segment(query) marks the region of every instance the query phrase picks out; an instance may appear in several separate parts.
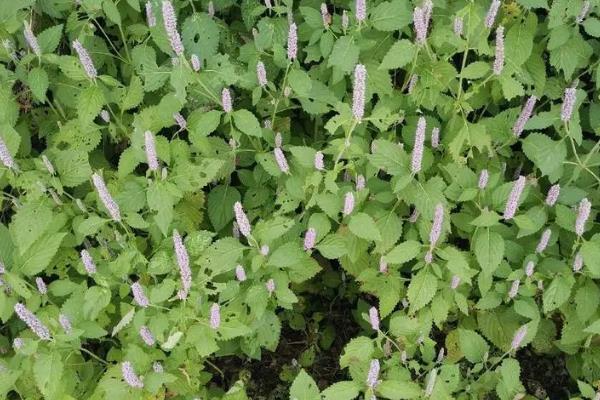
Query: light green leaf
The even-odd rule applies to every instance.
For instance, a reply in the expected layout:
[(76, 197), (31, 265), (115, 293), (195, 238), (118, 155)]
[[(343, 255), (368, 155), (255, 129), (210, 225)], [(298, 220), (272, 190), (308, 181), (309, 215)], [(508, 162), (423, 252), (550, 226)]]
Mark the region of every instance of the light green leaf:
[(39, 67), (37, 67), (32, 69), (29, 73), (27, 82), (35, 98), (39, 101), (45, 100), (46, 96), (46, 92), (48, 88), (49, 84), (48, 76), (45, 70)]
[(394, 400), (415, 399), (420, 398), (422, 394), (422, 389), (417, 383), (405, 381), (391, 380), (384, 380), (376, 386), (376, 391), (378, 395), (386, 399)]
[(437, 290), (437, 286), (438, 282), (436, 277), (426, 269), (422, 269), (412, 278), (408, 288), (407, 295), (410, 306), (410, 313), (414, 313), (429, 303), (433, 298)]
[(406, 65), (411, 62), (415, 55), (416, 51), (415, 47), (413, 43), (405, 39), (396, 42), (389, 50), (383, 59), (378, 69), (393, 69), (400, 68)]
[(260, 137), (262, 136), (262, 130), (258, 121), (256, 117), (250, 111), (243, 109), (234, 112), (233, 117), (234, 123), (237, 129), (249, 136)]
[(381, 240), (381, 235), (374, 221), (371, 216), (365, 213), (357, 213), (352, 216), (349, 223), (349, 228), (352, 233), (357, 236), (364, 239), (369, 240), (377, 241)]
[(419, 242), (412, 240), (408, 240), (394, 247), (388, 254), (384, 256), (384, 260), (389, 263), (396, 264), (401, 264), (411, 260), (417, 256), (421, 250), (421, 245)]
[(564, 140), (554, 141), (544, 134), (538, 133), (531, 133), (523, 141), (523, 151), (528, 158), (540, 169), (543, 175), (549, 176), (551, 182), (555, 182), (562, 174), (562, 164), (567, 155), (567, 148)]
[(64, 366), (59, 352), (57, 351), (45, 354), (37, 354), (34, 360), (33, 369), (33, 377), (34, 375), (36, 385), (45, 398), (50, 399), (58, 399), (63, 391), (64, 390), (62, 377)]
[(318, 388), (314, 380), (302, 369), (296, 377), (293, 382), (290, 388), (290, 400), (320, 400), (320, 393)]
[(341, 36), (335, 43), (328, 61), (328, 67), (335, 67), (346, 73), (353, 71), (357, 63), (358, 63), (359, 49), (356, 45), (352, 36), (347, 35), (345, 36)]
[(468, 79), (477, 79), (482, 77), (486, 75), (490, 69), (489, 63), (484, 62), (480, 61), (477, 61), (472, 63), (465, 67), (461, 72), (462, 77)]
[(489, 346), (487, 342), (476, 332), (472, 330), (462, 329), (458, 329), (460, 349), (467, 359), (472, 363), (477, 363), (482, 361), (484, 356), (486, 352), (489, 352)]
[(325, 400), (351, 400), (356, 398), (359, 394), (359, 386), (356, 382), (352, 381), (341, 381), (333, 384), (327, 388), (322, 392), (323, 398)]
[(105, 102), (103, 93), (99, 86), (95, 85), (91, 85), (81, 91), (77, 104), (77, 108), (79, 119), (83, 122), (90, 122), (99, 114)]

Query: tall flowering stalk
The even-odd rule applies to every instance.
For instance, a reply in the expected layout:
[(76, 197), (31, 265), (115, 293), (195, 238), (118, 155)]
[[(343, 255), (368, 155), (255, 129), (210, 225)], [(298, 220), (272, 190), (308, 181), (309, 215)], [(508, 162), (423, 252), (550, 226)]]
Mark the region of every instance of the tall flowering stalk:
[(283, 152), (280, 147), (276, 147), (274, 150), (274, 154), (277, 164), (279, 168), (284, 174), (288, 174), (289, 172), (289, 166), (287, 162), (287, 160), (284, 153)]
[(305, 234), (304, 241), (304, 249), (308, 251), (314, 248), (316, 241), (317, 232), (316, 232), (315, 228), (309, 227), (311, 228), (308, 228)]
[(192, 281), (192, 277), (190, 268), (189, 263), (189, 256), (184, 244), (181, 236), (177, 230), (173, 230), (173, 242), (177, 263), (179, 267), (181, 280), (182, 284), (182, 289), (178, 293), (178, 297), (183, 300), (187, 298)]
[(146, 131), (144, 135), (145, 141), (145, 150), (147, 162), (150, 170), (153, 171), (157, 171), (159, 168), (158, 160), (156, 151), (155, 140), (153, 135), (150, 131)]
[(352, 192), (347, 192), (344, 199), (343, 216), (347, 216), (351, 214), (353, 210), (355, 205), (355, 201), (354, 196)]
[(320, 7), (323, 24), (325, 28), (328, 28), (331, 23), (331, 15), (330, 15), (326, 4), (324, 3), (322, 3)]
[(200, 71), (201, 67), (201, 62), (197, 54), (192, 54), (191, 59), (190, 57), (192, 68), (195, 72), (196, 72)]
[(121, 221), (121, 216), (119, 207), (110, 194), (108, 190), (102, 177), (99, 174), (95, 173), (92, 176), (92, 180), (94, 185), (102, 203), (108, 211), (111, 217), (115, 221)]
[(152, 334), (150, 330), (147, 326), (143, 325), (142, 327), (141, 325), (139, 332), (140, 336), (146, 345), (150, 346), (154, 346), (155, 342), (154, 336)]
[(12, 156), (1, 136), (0, 138), (0, 160), (5, 167), (15, 170), (16, 169), (16, 165)]
[(585, 224), (589, 217), (591, 210), (591, 202), (586, 198), (581, 200), (578, 208), (578, 212), (575, 225), (575, 231), (578, 236), (582, 236), (585, 230)]
[(489, 173), (487, 169), (483, 169), (480, 173), (478, 185), (478, 188), (481, 190), (485, 189), (486, 185), (487, 186), (489, 178)]
[(258, 82), (261, 87), (265, 87), (268, 83), (267, 79), (265, 66), (263, 62), (259, 61), (256, 66), (256, 69)]
[(560, 186), (559, 184), (555, 184), (549, 189), (545, 202), (548, 206), (553, 207), (556, 202), (560, 194)]
[(504, 219), (509, 220), (513, 218), (517, 210), (520, 198), (525, 187), (526, 183), (526, 179), (524, 176), (520, 176), (514, 183), (511, 191), (508, 198), (506, 206), (504, 212)]
[(43, 279), (44, 278), (38, 277), (35, 280), (37, 288), (39, 293), (43, 295), (47, 294), (47, 288), (46, 284)]
[(561, 109), (561, 119), (563, 122), (567, 122), (571, 119), (575, 104), (576, 100), (576, 88), (570, 87), (572, 88), (566, 88), (564, 92), (563, 103)]
[(508, 297), (511, 299), (515, 298), (517, 296), (520, 286), (520, 281), (521, 280), (517, 279), (512, 282), (511, 287), (508, 294)]
[(513, 337), (511, 344), (511, 350), (517, 350), (521, 345), (527, 334), (527, 326), (523, 325), (516, 331)]
[(501, 0), (492, 0), (492, 1), (489, 8), (485, 18), (485, 26), (489, 29), (493, 26), (500, 6), (501, 4)]
[(74, 49), (78, 55), (80, 61), (88, 77), (94, 81), (97, 76), (97, 71), (89, 54), (78, 39), (74, 41), (73, 40), (72, 45)]
[(122, 374), (124, 380), (130, 387), (137, 388), (143, 388), (143, 383), (139, 377), (135, 373), (132, 366), (131, 362), (127, 361), (123, 361), (121, 366)]
[(366, 84), (366, 79), (367, 75), (365, 66), (361, 64), (357, 64), (354, 71), (354, 79), (353, 96), (352, 113), (355, 119), (360, 122), (364, 115), (365, 98)]
[(536, 253), (543, 253), (547, 246), (552, 233), (551, 229), (548, 228), (543, 232), (541, 237), (536, 247)]
[(433, 248), (436, 245), (441, 235), (443, 223), (444, 215), (444, 208), (442, 203), (438, 203), (435, 208), (433, 221), (432, 226), (429, 237), (430, 244)]
[(320, 151), (318, 151), (315, 153), (314, 164), (315, 169), (319, 170), (320, 171), (324, 170), (324, 156), (322, 152)]
[(431, 138), (431, 144), (432, 148), (436, 149), (439, 147), (440, 133), (440, 129), (439, 127), (435, 127), (432, 129)]
[(88, 250), (84, 249), (80, 252), (81, 259), (85, 269), (87, 273), (91, 275), (96, 273), (96, 266)]
[(234, 205), (234, 212), (239, 231), (244, 237), (248, 237), (251, 232), (251, 226), (247, 217), (240, 202), (236, 202)]
[(21, 303), (17, 303), (14, 307), (14, 310), (18, 317), (42, 340), (50, 340), (51, 336), (49, 331), (47, 327), (30, 311)]
[(380, 365), (379, 360), (375, 359), (373, 359), (370, 363), (370, 367), (367, 375), (367, 379), (366, 382), (368, 387), (373, 388), (377, 385), (380, 369)]
[(415, 7), (413, 14), (413, 19), (414, 27), (416, 35), (416, 42), (420, 44), (424, 43), (426, 39), (431, 16), (433, 5), (430, 0), (426, 0), (422, 7)]
[(577, 23), (580, 24), (583, 22), (587, 15), (590, 9), (591, 5), (590, 1), (588, 0), (584, 0), (584, 1), (580, 10), (580, 12), (576, 20)]
[(292, 61), (297, 58), (297, 49), (298, 51), (297, 44), (297, 27), (295, 23), (291, 23), (289, 26), (288, 35), (287, 50), (287, 54), (288, 60)]
[(424, 117), (420, 117), (418, 121), (415, 136), (415, 142), (412, 154), (411, 165), (411, 173), (415, 174), (421, 171), (421, 165), (423, 154), (425, 137), (426, 125), (426, 121)]
[(519, 137), (523, 131), (526, 124), (531, 117), (533, 112), (533, 109), (537, 100), (537, 96), (530, 96), (526, 103), (522, 109), (520, 114), (517, 120), (513, 126), (512, 130), (515, 137)]
[(366, 1), (367, 0), (355, 0), (355, 16), (358, 22), (361, 23), (365, 21), (367, 16)]
[(237, 265), (235, 269), (235, 271), (236, 279), (241, 282), (245, 281), (247, 278), (245, 270), (242, 265)]
[(220, 307), (218, 303), (213, 303), (210, 310), (210, 327), (215, 330), (219, 328), (221, 322)]
[(36, 56), (40, 57), (42, 53), (39, 44), (35, 35), (32, 30), (31, 25), (31, 23), (27, 21), (24, 21), (24, 36), (29, 46), (32, 50)]
[(149, 306), (150, 303), (147, 297), (144, 292), (143, 288), (140, 284), (139, 282), (136, 282), (131, 285), (131, 288), (135, 302), (141, 307), (145, 308)]
[(504, 60), (505, 56), (504, 51), (504, 26), (499, 26), (496, 30), (496, 38), (495, 59), (493, 65), (493, 73), (496, 75), (500, 75), (504, 67)]
[(379, 315), (378, 311), (376, 307), (371, 307), (369, 310), (369, 321), (373, 330), (378, 331), (380, 326), (380, 322)]
[(463, 18), (459, 16), (455, 16), (453, 23), (453, 30), (455, 35), (459, 37), (461, 37), (463, 33), (463, 29), (464, 25)]
[(153, 10), (152, 3), (151, 1), (147, 1), (145, 6), (147, 25), (151, 28), (155, 26), (156, 26), (156, 18)]
[(162, 5), (163, 22), (171, 47), (173, 51), (177, 56), (181, 56), (184, 52), (184, 48), (182, 43), (181, 38), (177, 29), (177, 20), (174, 8), (170, 0), (163, 0)]
[(224, 111), (228, 113), (232, 112), (233, 108), (232, 107), (232, 100), (230, 90), (227, 88), (223, 88), (222, 93), (222, 106)]
[(526, 265), (525, 269), (525, 273), (527, 277), (531, 277), (533, 275), (535, 267), (535, 265), (533, 261), (529, 261)]
[(425, 397), (429, 397), (432, 395), (435, 385), (437, 378), (437, 368), (433, 368), (430, 373), (427, 382), (425, 390)]

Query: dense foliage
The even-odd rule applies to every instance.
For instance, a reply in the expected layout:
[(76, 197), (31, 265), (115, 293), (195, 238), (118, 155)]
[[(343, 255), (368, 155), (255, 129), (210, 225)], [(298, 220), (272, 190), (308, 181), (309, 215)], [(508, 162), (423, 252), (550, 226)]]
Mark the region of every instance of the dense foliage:
[(0, 234), (0, 393), (8, 399), (375, 399), (447, 399), (596, 398), (600, 385), (600, 236), (594, 206), (600, 203), (600, 101), (600, 0), (334, 0), (321, 4), (321, 0), (3, 0), (0, 5), (0, 184), (2, 191)]

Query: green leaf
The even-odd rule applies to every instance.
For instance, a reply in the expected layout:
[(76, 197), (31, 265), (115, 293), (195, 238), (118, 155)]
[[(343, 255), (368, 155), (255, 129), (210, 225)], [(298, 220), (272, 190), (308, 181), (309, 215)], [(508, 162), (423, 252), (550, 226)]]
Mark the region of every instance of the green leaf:
[(481, 229), (474, 239), (474, 252), (477, 260), (481, 267), (482, 271), (488, 274), (493, 273), (503, 259), (504, 253), (504, 241), (499, 234), (488, 229)]
[(600, 277), (600, 243), (593, 241), (584, 241), (580, 249), (580, 253), (583, 258), (585, 265), (590, 270), (591, 274), (595, 277)]
[(53, 160), (57, 172), (63, 185), (67, 187), (75, 187), (90, 179), (92, 172), (89, 162), (87, 152), (79, 150), (67, 150), (63, 151), (54, 151), (52, 154), (52, 162)]
[(137, 107), (142, 101), (144, 97), (143, 83), (137, 75), (133, 75), (131, 79), (129, 87), (121, 100), (121, 108), (124, 110), (128, 110)]
[(34, 243), (21, 257), (22, 263), (21, 262), (20, 270), (23, 274), (31, 276), (39, 273), (47, 267), (57, 251), (66, 233), (53, 233), (55, 234), (45, 235)]
[(538, 133), (531, 133), (523, 141), (523, 150), (525, 154), (541, 171), (543, 175), (548, 175), (552, 183), (556, 181), (562, 176), (562, 164), (567, 155), (567, 148), (564, 140), (558, 141), (554, 141), (544, 134)]
[(329, 259), (336, 259), (342, 256), (347, 253), (346, 243), (346, 239), (342, 236), (338, 234), (330, 234), (325, 237), (315, 248), (325, 257)]
[(414, 258), (418, 255), (421, 250), (421, 245), (419, 242), (412, 240), (408, 240), (394, 247), (388, 254), (384, 256), (384, 260), (389, 263), (394, 264), (402, 264)]
[(207, 136), (211, 133), (216, 130), (220, 123), (222, 112), (217, 110), (212, 110), (208, 112), (193, 113), (188, 120), (188, 129), (192, 143), (197, 144), (201, 143), (201, 139)]
[(48, 76), (45, 70), (39, 67), (37, 67), (32, 69), (29, 73), (28, 78), (28, 84), (35, 98), (39, 101), (44, 101), (46, 97), (46, 92), (48, 89), (49, 83)]
[(114, 0), (104, 0), (102, 6), (102, 7), (107, 18), (113, 23), (117, 25), (121, 25), (121, 17), (119, 12), (116, 6), (113, 1)]
[(373, 342), (369, 338), (361, 336), (353, 339), (344, 347), (344, 351), (340, 358), (340, 367), (345, 368), (355, 363), (364, 362), (370, 360), (374, 350)]
[(217, 54), (218, 47), (220, 36), (220, 31), (219, 26), (216, 21), (207, 14), (203, 13), (195, 13), (186, 19), (183, 23), (181, 29), (183, 45), (187, 53), (192, 54), (196, 54), (202, 61), (208, 59)]
[(234, 123), (237, 129), (249, 136), (260, 137), (262, 136), (262, 130), (258, 121), (256, 117), (250, 111), (243, 109), (234, 112), (233, 117)]
[(328, 67), (335, 67), (342, 71), (347, 73), (353, 71), (357, 63), (358, 63), (359, 49), (356, 45), (352, 36), (349, 35), (345, 36), (341, 36), (335, 43), (328, 61)]
[(46, 29), (37, 35), (38, 42), (43, 54), (50, 54), (55, 53), (56, 49), (59, 45), (62, 34), (63, 24), (60, 24)]
[(96, 85), (91, 85), (81, 91), (77, 104), (77, 110), (79, 118), (82, 122), (91, 122), (100, 112), (105, 102), (104, 96), (101, 89)]
[(460, 350), (471, 363), (477, 363), (483, 361), (484, 356), (489, 350), (489, 345), (477, 332), (465, 329), (458, 329)]
[(95, 320), (98, 316), (101, 311), (110, 303), (111, 298), (111, 294), (110, 290), (104, 287), (97, 286), (93, 286), (85, 292), (84, 301), (82, 305), (82, 312), (86, 319), (91, 320)]
[(352, 216), (349, 223), (349, 228), (352, 233), (358, 237), (368, 240), (378, 241), (381, 240), (381, 235), (374, 221), (370, 215), (363, 213), (357, 213)]
[(333, 384), (327, 388), (321, 393), (324, 400), (351, 400), (356, 398), (359, 394), (359, 386), (356, 382), (352, 381), (341, 381)]
[(314, 380), (302, 369), (298, 374), (294, 380), (290, 388), (290, 400), (320, 400), (321, 398), (319, 390)]
[(506, 62), (511, 65), (519, 66), (526, 62), (532, 53), (534, 34), (537, 23), (537, 18), (527, 18), (524, 23), (514, 24), (507, 32), (505, 40), (505, 54)]
[(585, 31), (591, 36), (596, 37), (600, 37), (600, 20), (596, 18), (588, 16), (584, 21), (583, 24)]
[(543, 309), (544, 313), (548, 313), (559, 307), (569, 299), (574, 280), (572, 276), (566, 277), (558, 275), (553, 280), (549, 287), (546, 288), (543, 295)]
[(211, 190), (208, 196), (208, 216), (214, 228), (217, 232), (226, 226), (229, 222), (233, 220), (234, 213), (233, 212), (233, 207), (234, 203), (241, 200), (241, 196), (239, 192), (235, 187), (220, 185)]
[(486, 75), (490, 69), (489, 63), (480, 61), (477, 61), (472, 63), (465, 67), (461, 72), (462, 77), (468, 79), (477, 79), (482, 77)]
[(413, 43), (405, 39), (396, 42), (389, 50), (383, 59), (378, 69), (393, 69), (400, 68), (406, 65), (413, 60), (416, 52), (416, 49)]
[(33, 377), (34, 375), (36, 385), (45, 398), (50, 399), (59, 399), (64, 390), (64, 382), (62, 378), (64, 366), (59, 351), (53, 351), (55, 352), (38, 354), (37, 355), (34, 360), (33, 367)]
[(394, 0), (390, 2), (383, 2), (372, 9), (369, 20), (373, 25), (374, 28), (380, 31), (390, 32), (392, 31), (401, 30), (412, 22), (412, 10), (407, 2), (400, 0)]
[(410, 313), (414, 313), (429, 303), (433, 298), (437, 290), (437, 286), (438, 282), (436, 277), (427, 269), (423, 269), (416, 274), (412, 279), (408, 287), (407, 295), (410, 306)]
[(376, 386), (376, 391), (378, 395), (386, 399), (396, 400), (411, 399), (416, 399), (421, 397), (422, 393), (422, 389), (417, 383), (404, 381), (392, 380), (384, 380)]

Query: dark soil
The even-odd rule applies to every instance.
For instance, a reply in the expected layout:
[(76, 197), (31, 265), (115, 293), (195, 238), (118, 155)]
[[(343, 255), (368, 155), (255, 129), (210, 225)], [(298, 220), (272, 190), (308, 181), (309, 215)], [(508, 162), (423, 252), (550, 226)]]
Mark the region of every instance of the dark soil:
[(570, 398), (569, 393), (576, 392), (577, 388), (575, 383), (571, 378), (567, 370), (564, 355), (549, 356), (537, 354), (527, 347), (516, 354), (521, 367), (521, 380), (526, 389), (527, 393), (539, 399), (561, 400)]

